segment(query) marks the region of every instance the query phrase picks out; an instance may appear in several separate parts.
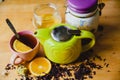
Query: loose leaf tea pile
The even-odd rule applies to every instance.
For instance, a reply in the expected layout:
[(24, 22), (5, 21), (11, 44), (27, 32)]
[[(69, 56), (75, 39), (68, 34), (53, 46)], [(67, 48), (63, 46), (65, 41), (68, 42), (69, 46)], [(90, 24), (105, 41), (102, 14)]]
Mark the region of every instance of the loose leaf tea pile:
[[(69, 64), (65, 65), (62, 65), (50, 62), (52, 63), (52, 68), (50, 72), (51, 73), (49, 73), (44, 76), (34, 76), (29, 73), (26, 74), (28, 75), (19, 75), (20, 77), (20, 80), (62, 80), (60, 79), (69, 80), (85, 80), (89, 78), (94, 78), (94, 75), (98, 74), (97, 73), (96, 69), (97, 70), (102, 70), (102, 68), (106, 67), (106, 68), (110, 66), (108, 65), (110, 64), (106, 63), (106, 59), (104, 57), (104, 60), (101, 56), (95, 55), (91, 58), (89, 60), (89, 57), (87, 53), (86, 52), (87, 56), (86, 57), (85, 53), (82, 53), (85, 55), (81, 55), (81, 56), (80, 60), (79, 60), (74, 63)], [(7, 71), (16, 69), (18, 69), (13, 66), (14, 65), (9, 64), (5, 67), (5, 71), (6, 69)], [(102, 61), (103, 63), (103, 65), (99, 64), (95, 62), (97, 60)], [(90, 54), (93, 53), (93, 50), (91, 50), (87, 52)], [(106, 71), (109, 72), (110, 72), (110, 70)], [(19, 80), (19, 79), (15, 79), (18, 80)]]

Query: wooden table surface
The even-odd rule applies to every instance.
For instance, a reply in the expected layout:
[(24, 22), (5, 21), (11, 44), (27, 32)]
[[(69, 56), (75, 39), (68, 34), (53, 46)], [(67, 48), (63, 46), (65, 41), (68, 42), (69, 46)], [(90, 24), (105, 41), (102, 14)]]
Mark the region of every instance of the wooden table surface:
[[(98, 36), (96, 36), (97, 40), (95, 45), (93, 49), (94, 49), (94, 53), (106, 59), (106, 63), (109, 63), (109, 66), (97, 71), (96, 75), (94, 75), (93, 79), (89, 79), (92, 80), (120, 80), (120, 0), (102, 0), (105, 4), (105, 6), (103, 10), (102, 15), (100, 18), (100, 20), (99, 24), (103, 26), (104, 30), (99, 34), (97, 32)], [(17, 30), (17, 31), (28, 30), (35, 31), (35, 29), (33, 25), (32, 26), (33, 11), (34, 7), (38, 4), (42, 3), (51, 2), (55, 3), (58, 7), (64, 23), (64, 14), (65, 8), (64, 6), (65, 0), (4, 0), (4, 2), (0, 3), (0, 80), (16, 80), (14, 79), (18, 76), (17, 75), (15, 71), (11, 72), (8, 76), (2, 76), (1, 74), (5, 67), (7, 63), (8, 64), (10, 59), (11, 53), (8, 46), (9, 42), (10, 39), (13, 34), (9, 28), (5, 21), (6, 18), (9, 18), (12, 22)], [(102, 62), (98, 60), (97, 63), (101, 63)]]

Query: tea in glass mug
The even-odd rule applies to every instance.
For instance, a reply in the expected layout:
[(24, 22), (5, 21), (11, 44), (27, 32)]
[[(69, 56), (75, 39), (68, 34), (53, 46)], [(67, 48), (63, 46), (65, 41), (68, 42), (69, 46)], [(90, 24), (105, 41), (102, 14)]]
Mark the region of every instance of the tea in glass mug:
[(34, 15), (33, 24), (37, 29), (42, 28), (44, 28), (52, 26), (54, 24), (61, 23), (61, 17), (59, 13), (56, 5), (52, 3), (48, 3), (46, 4), (41, 4), (34, 9)]

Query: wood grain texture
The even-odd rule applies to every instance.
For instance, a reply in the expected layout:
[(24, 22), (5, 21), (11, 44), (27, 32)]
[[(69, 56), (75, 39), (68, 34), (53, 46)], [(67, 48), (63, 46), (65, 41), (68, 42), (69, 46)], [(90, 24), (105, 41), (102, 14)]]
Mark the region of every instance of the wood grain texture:
[[(103, 26), (104, 29), (102, 33), (96, 33), (96, 38), (97, 40), (95, 45), (93, 49), (94, 49), (94, 53), (101, 56), (101, 57), (106, 58), (106, 62), (109, 63), (109, 67), (107, 68), (103, 68), (102, 70), (98, 70), (96, 75), (95, 75), (93, 79), (89, 79), (92, 80), (120, 80), (120, 0), (102, 0), (105, 4), (105, 6), (102, 12), (102, 17), (101, 15), (99, 24)], [(10, 39), (13, 34), (9, 28), (5, 21), (6, 18), (9, 18), (14, 25), (17, 31), (26, 30), (36, 31), (35, 30), (35, 29), (33, 25), (32, 26), (33, 11), (34, 7), (38, 4), (43, 3), (52, 2), (56, 4), (58, 7), (64, 23), (65, 4), (65, 0), (5, 0), (4, 2), (0, 3), (0, 73), (3, 71), (6, 64), (10, 62), (9, 61), (11, 54), (8, 44)], [(18, 76), (17, 75), (15, 71), (12, 72), (11, 70), (11, 73), (6, 77), (0, 75), (0, 80), (16, 80), (14, 79)], [(97, 63), (101, 63), (98, 59)], [(107, 71), (110, 70), (110, 72)], [(89, 80), (88, 78), (87, 80)]]

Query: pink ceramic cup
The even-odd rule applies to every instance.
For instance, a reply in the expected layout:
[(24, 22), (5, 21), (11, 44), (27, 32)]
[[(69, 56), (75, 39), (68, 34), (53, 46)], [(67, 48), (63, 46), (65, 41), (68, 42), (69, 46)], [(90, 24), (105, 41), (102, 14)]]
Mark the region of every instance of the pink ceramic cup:
[(22, 53), (20, 52), (15, 51), (13, 47), (13, 43), (16, 39), (15, 34), (10, 40), (9, 46), (12, 53), (13, 53), (11, 57), (10, 62), (12, 64), (19, 64), (23, 62), (29, 61), (33, 59), (39, 51), (39, 45), (40, 47), (39, 41), (34, 35), (31, 31), (22, 31), (17, 33), (20, 35), (20, 39), (24, 40), (26, 44), (27, 42), (30, 46), (31, 48), (32, 46), (32, 50), (25, 52)]

